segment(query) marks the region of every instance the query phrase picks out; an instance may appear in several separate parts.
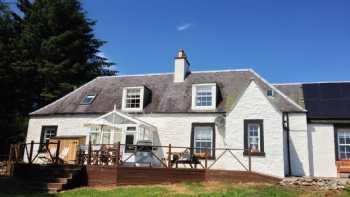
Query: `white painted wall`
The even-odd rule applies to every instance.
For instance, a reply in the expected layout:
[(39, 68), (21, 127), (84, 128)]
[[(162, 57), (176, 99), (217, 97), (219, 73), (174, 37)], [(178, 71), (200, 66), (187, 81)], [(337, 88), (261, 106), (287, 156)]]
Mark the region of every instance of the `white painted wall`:
[[(26, 140), (27, 143), (30, 143), (32, 140), (37, 143), (40, 141), (42, 126), (57, 126), (57, 135), (61, 136), (64, 135), (84, 135), (88, 136), (89, 129), (83, 125), (93, 119), (97, 117), (96, 115), (62, 115), (60, 116), (49, 116), (35, 117), (31, 117), (29, 121)], [(40, 145), (34, 145), (34, 153), (36, 153)], [(89, 138), (86, 138), (87, 143)]]
[(174, 146), (190, 146), (191, 135), (192, 123), (214, 123), (215, 119), (219, 114), (147, 114), (144, 115), (135, 116), (139, 119), (153, 125), (153, 126), (157, 127), (157, 131), (159, 136), (161, 146), (162, 145), (167, 146), (171, 144)]
[(290, 146), (291, 168), (291, 172), (293, 176), (309, 176), (310, 174), (309, 159), (309, 155), (307, 125), (307, 121), (306, 114), (304, 113), (290, 113), (289, 116), (290, 139)]
[(62, 135), (88, 135), (89, 131), (89, 129), (83, 125), (88, 122), (88, 121), (98, 117), (97, 115), (65, 115), (63, 116), (55, 116), (35, 117), (31, 117), (29, 121), (27, 136), (26, 141), (29, 142), (32, 140), (36, 141), (34, 142), (39, 142), (40, 140), (42, 126), (58, 126), (57, 131), (57, 135), (61, 136)]
[[(280, 177), (284, 177), (284, 166), (283, 141), (282, 114), (270, 103), (261, 90), (253, 80), (251, 83), (239, 100), (239, 101), (234, 108), (228, 115), (226, 121), (226, 142), (228, 146), (233, 146), (243, 148), (244, 144), (244, 119), (263, 119), (264, 133), (264, 144), (265, 156), (256, 156), (252, 157), (252, 170), (259, 172)], [(247, 157), (243, 157), (241, 152), (238, 157), (243, 160), (247, 160)]]
[(309, 141), (311, 150), (310, 153), (311, 175), (321, 177), (336, 177), (337, 173), (335, 157), (334, 131), (334, 127), (333, 124), (308, 124), (308, 130), (310, 134), (309, 137)]

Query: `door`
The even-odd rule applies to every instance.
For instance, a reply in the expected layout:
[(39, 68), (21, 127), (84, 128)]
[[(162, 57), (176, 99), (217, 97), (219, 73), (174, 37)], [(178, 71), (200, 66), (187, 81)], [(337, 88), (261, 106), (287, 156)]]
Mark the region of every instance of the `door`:
[(121, 158), (124, 160), (122, 161), (127, 160), (126, 162), (133, 162), (135, 161), (134, 152), (135, 154), (135, 149), (134, 145), (136, 144), (136, 136), (137, 138), (136, 131), (136, 127), (134, 126), (128, 126), (124, 128), (126, 132), (122, 132), (125, 134), (123, 138), (123, 144), (125, 144), (123, 148), (123, 157)]
[[(57, 143), (59, 139), (60, 140), (60, 144), (59, 157), (65, 162), (63, 163), (73, 164), (75, 163), (77, 151), (78, 149), (78, 145), (82, 144), (84, 143), (81, 143), (85, 141), (85, 137), (84, 139), (76, 138), (56, 138), (54, 139), (50, 139), (50, 142), (54, 142)], [(56, 149), (56, 145), (51, 145), (52, 149)]]

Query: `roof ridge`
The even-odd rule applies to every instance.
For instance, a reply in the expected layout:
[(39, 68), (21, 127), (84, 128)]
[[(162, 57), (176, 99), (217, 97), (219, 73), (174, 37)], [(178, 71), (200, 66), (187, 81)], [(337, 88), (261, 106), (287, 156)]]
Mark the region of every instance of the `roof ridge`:
[[(114, 77), (118, 78), (123, 77), (136, 77), (149, 76), (166, 75), (174, 74), (174, 72), (166, 72), (162, 73), (154, 73), (136, 74), (132, 74), (120, 75), (104, 76), (100, 76), (96, 78), (105, 78)], [(252, 70), (249, 68), (245, 69), (230, 69), (216, 70), (198, 71), (191, 71), (191, 73), (211, 73), (228, 72), (239, 72)]]

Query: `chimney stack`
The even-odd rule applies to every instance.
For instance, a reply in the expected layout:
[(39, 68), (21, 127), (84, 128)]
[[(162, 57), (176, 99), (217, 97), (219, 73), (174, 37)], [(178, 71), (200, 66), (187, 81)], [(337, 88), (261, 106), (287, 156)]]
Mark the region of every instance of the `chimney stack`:
[(174, 81), (175, 83), (184, 82), (184, 81), (186, 77), (190, 72), (189, 67), (190, 64), (185, 53), (183, 49), (180, 49), (178, 53), (177, 57), (175, 57), (175, 61), (174, 68), (175, 66), (174, 75)]

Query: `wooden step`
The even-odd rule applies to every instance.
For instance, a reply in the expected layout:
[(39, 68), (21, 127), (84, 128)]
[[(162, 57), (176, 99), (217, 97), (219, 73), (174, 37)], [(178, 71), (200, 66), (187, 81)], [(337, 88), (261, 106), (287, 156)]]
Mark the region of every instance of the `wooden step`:
[(30, 180), (42, 182), (53, 183), (63, 183), (65, 184), (69, 182), (69, 179), (70, 181), (72, 177), (67, 178), (53, 177), (32, 177), (34, 178)]
[(74, 165), (69, 166), (41, 165), (31, 164), (33, 165), (27, 164), (21, 164), (16, 166), (16, 171), (17, 170), (14, 174), (16, 178), (20, 180), (20, 184), (23, 189), (27, 189), (30, 191), (44, 192), (53, 193), (78, 186), (80, 185), (80, 180), (77, 179), (82, 171), (82, 167)]

